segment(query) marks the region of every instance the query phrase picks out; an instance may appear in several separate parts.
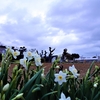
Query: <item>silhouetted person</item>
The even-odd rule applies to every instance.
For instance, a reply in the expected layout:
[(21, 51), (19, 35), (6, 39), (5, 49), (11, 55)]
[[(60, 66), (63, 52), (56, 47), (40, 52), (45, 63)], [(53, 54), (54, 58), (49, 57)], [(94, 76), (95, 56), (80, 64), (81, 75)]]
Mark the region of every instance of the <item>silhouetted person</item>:
[(67, 49), (64, 49), (63, 52), (61, 60), (64, 61), (66, 61), (66, 57)]
[(61, 60), (66, 62), (66, 60), (71, 60), (72, 58), (71, 54), (68, 53), (66, 48), (65, 50), (64, 48)]

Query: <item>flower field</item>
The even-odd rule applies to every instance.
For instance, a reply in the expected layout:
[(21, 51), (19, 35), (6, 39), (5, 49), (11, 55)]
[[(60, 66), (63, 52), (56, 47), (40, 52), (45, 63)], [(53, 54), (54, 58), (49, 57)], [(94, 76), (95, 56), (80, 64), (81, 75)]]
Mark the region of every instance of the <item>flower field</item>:
[[(60, 57), (59, 57), (52, 63), (41, 63), (41, 59), (39, 55), (35, 52), (28, 51), (24, 52), (24, 58), (23, 58), (18, 61), (12, 61), (12, 57), (16, 58), (19, 54), (19, 52), (17, 51), (12, 50), (11, 48), (7, 48), (6, 53), (4, 54), (2, 54), (2, 60), (0, 64), (0, 100), (100, 100), (100, 64), (99, 62), (95, 62), (85, 63), (87, 62), (79, 63), (61, 63), (60, 61)], [(34, 57), (34, 60), (30, 60), (33, 59)]]

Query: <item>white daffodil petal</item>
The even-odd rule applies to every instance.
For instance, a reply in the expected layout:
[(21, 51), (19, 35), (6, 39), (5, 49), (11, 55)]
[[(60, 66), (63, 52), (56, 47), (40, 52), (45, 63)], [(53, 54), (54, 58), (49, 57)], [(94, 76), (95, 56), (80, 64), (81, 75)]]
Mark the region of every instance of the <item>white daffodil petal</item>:
[(35, 64), (37, 66), (42, 66), (41, 59), (40, 55), (36, 54), (35, 56), (34, 54)]
[(60, 86), (63, 82), (66, 82), (66, 73), (63, 73), (61, 70), (58, 74), (54, 74), (55, 78), (54, 80), (56, 83), (57, 81)]
[(63, 92), (61, 94), (61, 98), (58, 100), (71, 100), (71, 98), (69, 97), (66, 98)]
[(20, 64), (23, 65), (23, 68), (24, 66), (27, 71), (27, 65), (26, 60), (28, 59), (24, 58), (22, 59), (20, 59)]
[(16, 59), (19, 54), (20, 56), (20, 52), (18, 50), (14, 51), (12, 48), (11, 51), (11, 52), (14, 58)]
[(76, 73), (78, 72), (74, 65), (70, 66), (69, 67), (69, 72), (70, 70), (76, 79), (80, 74)]
[(66, 98), (63, 92), (61, 94), (61, 98), (63, 99), (67, 99)]
[(29, 62), (32, 58), (33, 60), (33, 53), (31, 51), (27, 51), (23, 53), (24, 57), (26, 57), (28, 60)]

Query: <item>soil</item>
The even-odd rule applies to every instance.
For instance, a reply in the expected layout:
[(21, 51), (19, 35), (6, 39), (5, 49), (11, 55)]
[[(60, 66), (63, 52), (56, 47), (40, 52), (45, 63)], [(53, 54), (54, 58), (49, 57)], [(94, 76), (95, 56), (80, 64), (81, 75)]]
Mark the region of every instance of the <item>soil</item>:
[[(70, 66), (74, 65), (77, 70), (78, 70), (80, 74), (80, 78), (84, 77), (86, 73), (88, 68), (89, 68), (92, 63), (93, 62), (82, 62), (84, 63), (77, 62), (79, 63), (61, 63), (61, 64), (63, 67), (63, 69), (67, 69), (68, 71), (69, 66)], [(45, 67), (45, 75), (47, 73), (52, 65), (52, 63), (43, 63), (43, 67)], [(12, 73), (12, 70), (15, 65), (16, 64), (12, 64), (9, 68), (9, 75), (13, 74)], [(100, 62), (96, 62), (94, 63), (93, 64), (93, 70), (95, 67), (96, 64), (99, 68), (100, 66)], [(37, 67), (35, 67), (35, 66), (31, 66), (31, 70)]]

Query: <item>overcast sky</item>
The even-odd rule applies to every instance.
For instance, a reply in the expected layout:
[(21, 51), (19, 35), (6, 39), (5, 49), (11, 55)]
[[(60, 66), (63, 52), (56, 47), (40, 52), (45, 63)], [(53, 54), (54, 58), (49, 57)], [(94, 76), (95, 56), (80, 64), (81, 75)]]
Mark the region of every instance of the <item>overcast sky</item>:
[(24, 46), (27, 48), (32, 49), (36, 48), (40, 53), (42, 49), (43, 50), (47, 50), (48, 53), (49, 51), (49, 47), (55, 48), (54, 54), (62, 54), (64, 48), (67, 48), (69, 53), (77, 53), (81, 56), (91, 56), (100, 55), (100, 0), (0, 0), (0, 42), (5, 45), (12, 46), (21, 47), (19, 46)]

